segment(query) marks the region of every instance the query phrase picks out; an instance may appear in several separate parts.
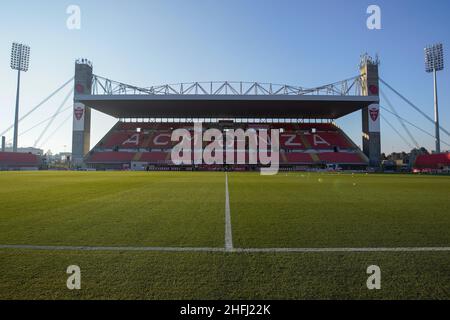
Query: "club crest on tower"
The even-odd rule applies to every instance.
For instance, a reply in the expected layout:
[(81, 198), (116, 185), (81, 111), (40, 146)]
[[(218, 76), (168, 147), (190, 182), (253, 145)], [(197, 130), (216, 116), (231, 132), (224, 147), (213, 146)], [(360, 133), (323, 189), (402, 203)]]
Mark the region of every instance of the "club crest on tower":
[(74, 108), (74, 113), (75, 117), (78, 121), (82, 119), (84, 112), (84, 108), (79, 106), (78, 106)]
[(370, 108), (369, 111), (370, 116), (373, 122), (377, 121), (377, 120), (379, 116), (379, 109), (377, 108)]

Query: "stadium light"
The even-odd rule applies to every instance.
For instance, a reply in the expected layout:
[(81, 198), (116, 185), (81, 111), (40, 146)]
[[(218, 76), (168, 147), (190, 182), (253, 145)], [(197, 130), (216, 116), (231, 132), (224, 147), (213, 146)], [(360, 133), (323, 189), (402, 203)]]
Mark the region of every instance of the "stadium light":
[(440, 71), (444, 69), (444, 61), (443, 46), (441, 43), (429, 46), (424, 49), (425, 53), (425, 68), (427, 73), (433, 73), (434, 85), (434, 101), (435, 123), (435, 133), (436, 153), (440, 153), (440, 135), (439, 114), (438, 105), (437, 82), (437, 71)]
[(12, 45), (11, 56), (11, 69), (19, 71), (18, 72), (17, 90), (16, 99), (15, 116), (14, 129), (13, 148), (13, 152), (17, 152), (18, 140), (19, 104), (20, 82), (20, 75), (21, 71), (26, 72), (28, 71), (29, 67), (30, 47), (26, 45), (14, 42)]

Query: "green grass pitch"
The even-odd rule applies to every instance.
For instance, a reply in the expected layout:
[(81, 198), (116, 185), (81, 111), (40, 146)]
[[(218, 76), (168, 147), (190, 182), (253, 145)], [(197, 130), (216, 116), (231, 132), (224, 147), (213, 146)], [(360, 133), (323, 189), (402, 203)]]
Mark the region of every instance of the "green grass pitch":
[[(254, 252), (183, 252), (48, 250), (2, 248), (0, 252), (0, 299), (336, 299), (450, 299), (450, 252), (316, 252), (312, 253)], [(0, 245), (119, 247), (225, 248), (225, 173), (186, 172), (0, 172)], [(255, 173), (229, 173), (228, 178), (233, 244), (234, 248), (341, 248), (450, 247), (450, 177), (400, 175), (298, 173), (261, 176)], [(368, 290), (366, 268), (374, 264), (380, 266), (382, 274), (382, 290)], [(70, 265), (79, 265), (82, 273), (82, 290), (68, 290), (66, 268)]]

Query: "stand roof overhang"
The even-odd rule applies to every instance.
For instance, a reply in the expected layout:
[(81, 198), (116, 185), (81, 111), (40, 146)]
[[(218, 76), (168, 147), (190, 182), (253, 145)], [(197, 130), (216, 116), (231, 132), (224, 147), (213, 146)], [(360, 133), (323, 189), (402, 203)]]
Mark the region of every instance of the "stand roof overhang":
[(378, 96), (372, 96), (301, 95), (77, 95), (76, 100), (95, 110), (117, 118), (298, 118), (321, 119), (336, 119), (362, 109), (374, 103), (378, 103)]

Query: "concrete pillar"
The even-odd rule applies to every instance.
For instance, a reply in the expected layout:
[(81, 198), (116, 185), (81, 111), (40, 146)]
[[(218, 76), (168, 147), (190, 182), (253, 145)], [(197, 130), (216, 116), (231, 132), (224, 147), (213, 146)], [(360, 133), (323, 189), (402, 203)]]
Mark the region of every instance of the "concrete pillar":
[(370, 167), (379, 168), (381, 163), (381, 140), (380, 123), (379, 90), (379, 76), (378, 69), (379, 63), (378, 58), (375, 60), (366, 55), (362, 57), (360, 67), (360, 73), (362, 77), (362, 95), (367, 96), (374, 96), (377, 98), (377, 102), (370, 105), (362, 110), (362, 129), (363, 151), (369, 159), (369, 163)]
[(89, 152), (90, 148), (91, 115), (91, 109), (79, 101), (81, 95), (91, 95), (93, 68), (91, 62), (85, 59), (76, 60), (75, 67), (75, 78), (73, 118), (72, 154), (72, 162), (73, 166), (78, 167), (84, 166), (84, 156)]
[(2, 136), (1, 141), (1, 151), (4, 152), (6, 151), (6, 137), (4, 136)]

